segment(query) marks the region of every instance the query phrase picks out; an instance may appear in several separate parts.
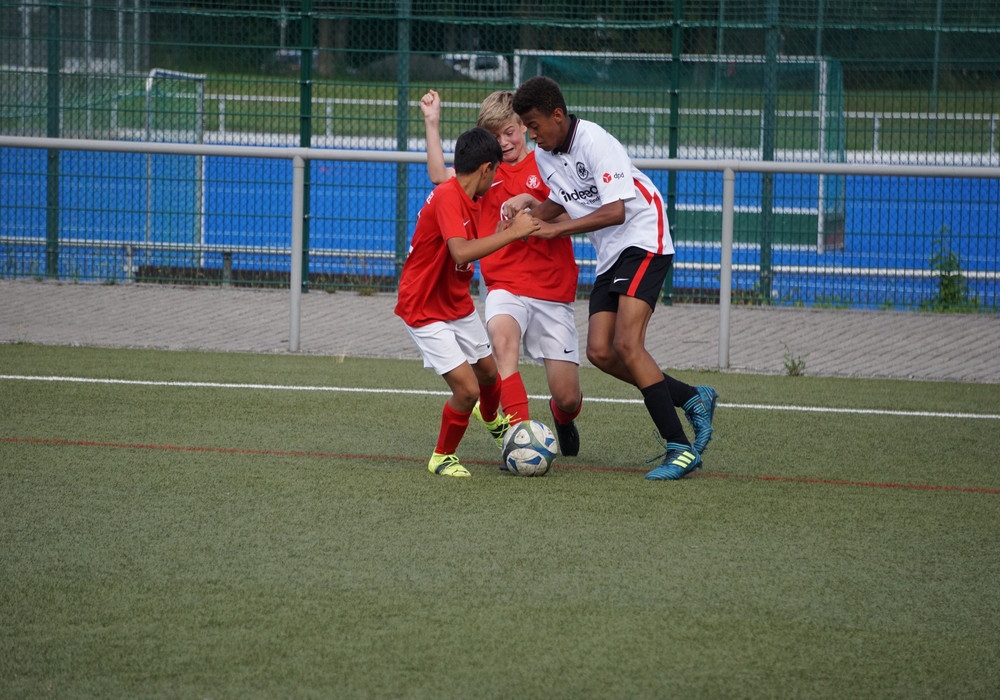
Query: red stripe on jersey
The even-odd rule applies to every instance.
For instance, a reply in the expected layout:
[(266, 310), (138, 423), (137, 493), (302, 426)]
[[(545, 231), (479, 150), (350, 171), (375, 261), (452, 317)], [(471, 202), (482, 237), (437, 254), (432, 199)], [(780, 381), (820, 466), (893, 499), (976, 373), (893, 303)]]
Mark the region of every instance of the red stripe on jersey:
[(643, 196), (648, 204), (655, 204), (657, 216), (657, 254), (662, 254), (663, 249), (664, 231), (664, 213), (661, 199), (658, 193), (654, 195), (649, 192), (638, 180), (634, 179), (634, 184), (639, 191)]
[(647, 251), (645, 256), (642, 262), (639, 266), (628, 289), (626, 296), (634, 297), (636, 292), (636, 291), (654, 255), (653, 253)]

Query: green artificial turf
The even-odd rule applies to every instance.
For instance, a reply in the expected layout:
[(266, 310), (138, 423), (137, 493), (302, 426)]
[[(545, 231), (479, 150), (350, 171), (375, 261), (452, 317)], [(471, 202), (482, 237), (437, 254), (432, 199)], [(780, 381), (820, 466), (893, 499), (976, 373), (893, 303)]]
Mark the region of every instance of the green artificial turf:
[[(465, 481), (434, 476), (425, 471), (444, 399), (444, 383), (417, 362), (0, 345), (0, 374), (172, 382), (387, 389), (387, 393), (0, 379), (0, 697), (996, 697), (1000, 691), (1000, 474), (996, 460), (998, 419), (761, 409), (750, 405), (997, 415), (1000, 386), (679, 373), (684, 381), (716, 385), (722, 397), (704, 469), (678, 483), (647, 482), (645, 459), (656, 454), (651, 425), (633, 389), (585, 369), (580, 457), (560, 459), (544, 479), (519, 478), (499, 472), (497, 449), (482, 426), (472, 424), (458, 452), (474, 475)], [(527, 367), (528, 392), (543, 393), (542, 373)], [(534, 400), (531, 409), (547, 423), (544, 401)]]

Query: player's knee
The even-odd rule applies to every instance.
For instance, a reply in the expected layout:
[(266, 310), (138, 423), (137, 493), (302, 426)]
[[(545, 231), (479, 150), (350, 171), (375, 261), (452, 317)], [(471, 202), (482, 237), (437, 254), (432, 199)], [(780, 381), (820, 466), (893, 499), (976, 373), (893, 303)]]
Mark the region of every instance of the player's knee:
[(645, 348), (641, 342), (632, 338), (616, 336), (613, 342), (613, 351), (628, 367), (633, 360), (645, 352)]
[(582, 403), (582, 394), (578, 392), (561, 391), (563, 392), (554, 392), (552, 397), (555, 404), (562, 412), (569, 414), (575, 413)]
[(510, 335), (501, 333), (494, 335), (491, 339), (494, 353), (497, 358), (511, 358), (516, 362), (519, 354), (520, 346), (520, 338), (517, 336), (511, 337)]
[(595, 346), (587, 345), (586, 354), (589, 361), (596, 367), (603, 370), (613, 364), (616, 359), (615, 354), (613, 349), (607, 346)]
[(466, 411), (471, 411), (475, 404), (479, 400), (480, 392), (480, 382), (478, 378), (472, 378), (472, 381), (462, 381), (452, 385), (453, 404), (457, 410)]

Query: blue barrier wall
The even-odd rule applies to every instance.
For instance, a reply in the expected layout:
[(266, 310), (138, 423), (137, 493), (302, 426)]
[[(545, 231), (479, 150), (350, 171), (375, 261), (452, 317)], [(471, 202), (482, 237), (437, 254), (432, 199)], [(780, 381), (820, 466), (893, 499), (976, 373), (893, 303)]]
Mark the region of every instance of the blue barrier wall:
[[(138, 264), (221, 268), (223, 249), (232, 249), (232, 268), (287, 271), (290, 245), (291, 164), (283, 160), (205, 157), (202, 193), (194, 185), (194, 157), (112, 153), (64, 152), (60, 159), (60, 278), (125, 280)], [(770, 258), (775, 271), (772, 296), (784, 303), (834, 303), (857, 307), (914, 306), (936, 293), (935, 256), (951, 252), (968, 278), (970, 294), (988, 306), (997, 307), (996, 273), (1000, 259), (1000, 180), (850, 176), (845, 179), (846, 199), (843, 249), (818, 252), (816, 245), (773, 245)], [(363, 267), (368, 275), (394, 275), (398, 227), (408, 236), (431, 185), (423, 165), (326, 161), (310, 163), (309, 272), (336, 273)], [(46, 222), (46, 152), (32, 149), (3, 149), (0, 195), (0, 233), (4, 238), (3, 277), (43, 275)], [(736, 206), (748, 217), (736, 235), (734, 290), (754, 290), (759, 283), (760, 248), (757, 244), (762, 174), (739, 173), (736, 180)], [(674, 288), (718, 289), (719, 230), (681, 230), (676, 230), (677, 251)], [(678, 221), (688, 212), (719, 210), (722, 200), (722, 173), (681, 172), (677, 174)], [(774, 175), (774, 207), (777, 212), (811, 211), (814, 227), (818, 175)], [(593, 251), (586, 239), (575, 241), (584, 286), (593, 281)], [(125, 244), (141, 249), (147, 241), (156, 244), (204, 243), (207, 251), (139, 250), (129, 259)], [(397, 170), (405, 167), (405, 212), (397, 215)], [(667, 192), (667, 172), (649, 173), (662, 192)], [(202, 197), (204, 218), (196, 212)]]

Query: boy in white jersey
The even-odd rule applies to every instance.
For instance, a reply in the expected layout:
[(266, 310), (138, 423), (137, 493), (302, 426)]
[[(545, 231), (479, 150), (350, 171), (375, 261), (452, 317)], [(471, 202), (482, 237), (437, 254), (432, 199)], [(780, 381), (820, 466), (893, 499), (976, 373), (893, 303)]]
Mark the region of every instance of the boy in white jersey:
[[(662, 464), (645, 475), (648, 480), (680, 479), (702, 465), (701, 455), (711, 438), (717, 394), (711, 387), (692, 387), (663, 373), (645, 346), (645, 332), (673, 257), (674, 251), (662, 197), (648, 177), (635, 168), (622, 145), (599, 125), (570, 115), (557, 82), (540, 75), (525, 82), (517, 90), (512, 104), (536, 144), (536, 164), (551, 194), (541, 203), (522, 195), (504, 205), (508, 215), (530, 206), (532, 216), (544, 222), (534, 236), (550, 238), (586, 233), (597, 253), (596, 280), (590, 297), (587, 358), (601, 370), (639, 388), (648, 411), (666, 445)], [(696, 434), (694, 442), (689, 441), (674, 408), (681, 405)], [(565, 211), (570, 219), (556, 220)]]
[[(574, 420), (583, 408), (579, 374), (579, 341), (574, 312), (578, 272), (571, 238), (528, 238), (503, 248), (479, 261), (488, 292), (485, 311), (487, 326), (502, 383), (501, 404), (512, 425), (530, 418), (527, 393), (519, 372), (519, 354), (522, 343), (526, 353), (544, 366), (551, 396), (549, 406), (554, 420), (561, 454), (574, 457), (579, 451), (579, 436)], [(502, 90), (491, 93), (482, 103), (476, 124), (495, 135), (504, 155), (492, 187), (480, 200), (482, 228), (486, 236), (502, 218), (500, 208), (504, 201), (518, 194), (530, 194), (535, 199), (547, 199), (549, 191), (539, 175), (533, 151), (528, 148), (525, 136), (526, 129), (511, 107), (513, 92)], [(433, 89), (423, 96), (420, 105), (425, 121), (429, 177), (438, 185), (454, 175), (454, 170), (445, 165), (439, 130), (441, 99)], [(497, 431), (498, 443), (503, 432)]]

